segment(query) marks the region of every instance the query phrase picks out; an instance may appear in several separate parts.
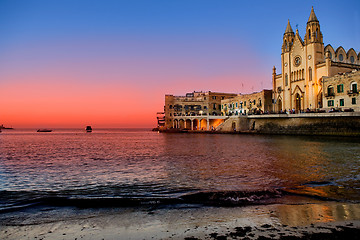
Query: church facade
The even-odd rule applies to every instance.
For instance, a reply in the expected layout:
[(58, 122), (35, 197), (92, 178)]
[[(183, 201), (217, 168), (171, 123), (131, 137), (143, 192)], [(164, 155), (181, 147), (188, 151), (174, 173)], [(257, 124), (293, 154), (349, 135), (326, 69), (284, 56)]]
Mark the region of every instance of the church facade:
[(281, 111), (294, 109), (298, 112), (307, 109), (317, 109), (325, 107), (323, 101), (323, 77), (331, 77), (339, 73), (350, 72), (360, 68), (360, 53), (358, 54), (352, 48), (346, 52), (343, 47), (339, 46), (336, 50), (330, 45), (324, 46), (320, 25), (313, 8), (312, 9), (306, 27), (306, 32), (303, 40), (297, 29), (295, 34), (289, 20), (283, 38), (281, 61), (281, 74), (277, 74), (275, 66), (273, 69), (273, 74), (272, 78), (273, 84), (273, 111)]

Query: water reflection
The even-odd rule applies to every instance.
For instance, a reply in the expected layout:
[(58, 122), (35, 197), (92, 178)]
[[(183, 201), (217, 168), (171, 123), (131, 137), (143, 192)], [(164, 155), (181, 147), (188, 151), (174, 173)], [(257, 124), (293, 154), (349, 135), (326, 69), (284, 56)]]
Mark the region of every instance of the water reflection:
[(360, 200), (359, 168), (360, 149), (358, 140), (280, 136), (231, 135), (219, 134), (160, 134), (148, 131), (95, 131), (91, 134), (67, 131), (57, 131), (53, 134), (41, 135), (34, 133), (15, 131), (1, 135), (0, 144), (0, 190), (55, 191), (66, 191), (79, 194), (86, 194), (118, 196), (133, 194), (146, 195), (155, 195), (197, 190), (207, 191), (214, 190), (228, 191), (251, 190), (260, 190), (270, 188), (287, 188), (297, 192), (333, 198)]
[(282, 224), (294, 226), (308, 225), (312, 223), (322, 222), (343, 221), (358, 219), (360, 218), (360, 206), (357, 204), (345, 204), (329, 203), (327, 204), (317, 204), (295, 205), (278, 205), (276, 208), (276, 216)]

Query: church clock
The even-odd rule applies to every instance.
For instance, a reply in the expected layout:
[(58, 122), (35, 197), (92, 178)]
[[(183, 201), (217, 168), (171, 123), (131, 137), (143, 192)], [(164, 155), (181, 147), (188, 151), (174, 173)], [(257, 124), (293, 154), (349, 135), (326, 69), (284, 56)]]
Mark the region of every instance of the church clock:
[(295, 66), (299, 66), (301, 63), (301, 57), (300, 56), (296, 56), (294, 59), (294, 64)]

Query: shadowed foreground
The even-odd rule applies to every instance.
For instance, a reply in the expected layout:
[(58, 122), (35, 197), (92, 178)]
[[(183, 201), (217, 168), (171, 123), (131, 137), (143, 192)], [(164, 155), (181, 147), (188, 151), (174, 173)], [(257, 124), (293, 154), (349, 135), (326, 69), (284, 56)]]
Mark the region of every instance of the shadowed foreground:
[(89, 209), (69, 208), (49, 208), (24, 210), (18, 214), (10, 213), (5, 213), (0, 216), (1, 227), (0, 234), (0, 239), (259, 239), (359, 239), (360, 233), (360, 205), (329, 202), (321, 203), (307, 203), (294, 205), (288, 204), (280, 204), (240, 207), (208, 207), (198, 208), (190, 205), (173, 207), (166, 206), (135, 208)]

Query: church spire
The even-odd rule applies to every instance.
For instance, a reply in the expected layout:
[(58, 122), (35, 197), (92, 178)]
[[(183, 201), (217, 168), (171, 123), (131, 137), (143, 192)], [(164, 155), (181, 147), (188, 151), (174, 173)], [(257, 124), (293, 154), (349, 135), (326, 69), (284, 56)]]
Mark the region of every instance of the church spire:
[(294, 36), (295, 36), (292, 28), (290, 24), (290, 22), (288, 19), (288, 23), (285, 32), (283, 36), (283, 41), (282, 52), (288, 52), (290, 51), (294, 41)]
[(290, 24), (290, 22), (288, 18), (288, 23), (286, 28), (285, 33), (293, 33), (293, 30)]
[(305, 44), (316, 43), (323, 43), (323, 38), (322, 34), (320, 30), (320, 25), (318, 20), (315, 14), (314, 10), (313, 6), (307, 23), (305, 39)]
[(308, 24), (310, 22), (319, 22), (315, 14), (314, 9), (313, 7), (312, 7), (310, 15), (308, 20)]

